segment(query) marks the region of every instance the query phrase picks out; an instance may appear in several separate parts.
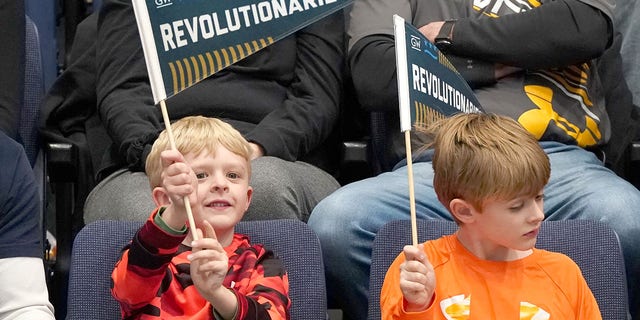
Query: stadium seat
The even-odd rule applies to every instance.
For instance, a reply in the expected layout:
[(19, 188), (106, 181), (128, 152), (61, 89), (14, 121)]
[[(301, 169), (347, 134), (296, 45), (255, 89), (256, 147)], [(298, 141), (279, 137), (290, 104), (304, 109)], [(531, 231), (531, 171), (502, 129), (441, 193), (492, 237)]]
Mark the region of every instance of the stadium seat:
[[(143, 222), (123, 221), (109, 221), (103, 220), (87, 224), (77, 235), (74, 241), (69, 279), (67, 314), (66, 320), (107, 320), (120, 318), (119, 306), (110, 293), (110, 275), (123, 247), (130, 241)], [(291, 305), (291, 320), (324, 320), (327, 316), (326, 293), (322, 257), (319, 241), (311, 229), (305, 224), (296, 220), (241, 221), (236, 229), (237, 232), (249, 235), (252, 242), (263, 244), (281, 258), (289, 274)]]
[(30, 17), (26, 16), (25, 27), (25, 63), (24, 104), (21, 111), (19, 127), (19, 134), (26, 153), (32, 167), (34, 167), (41, 148), (38, 129), (41, 102), (45, 92), (44, 86), (43, 67), (38, 30), (34, 22)]
[[(625, 268), (620, 244), (616, 233), (609, 227), (603, 223), (587, 220), (566, 220), (564, 221), (547, 221), (543, 222), (536, 247), (542, 249), (564, 253), (573, 259), (580, 268), (599, 305), (604, 320), (613, 320), (628, 319), (628, 303)], [(410, 220), (391, 221), (381, 228), (375, 238), (373, 246), (372, 261), (370, 277), (368, 319), (380, 320), (380, 292), (384, 278), (388, 268), (396, 257), (402, 250), (403, 246), (411, 243), (411, 227)], [(444, 235), (451, 234), (458, 228), (454, 222), (439, 220), (417, 220), (419, 243), (431, 239), (436, 239)]]

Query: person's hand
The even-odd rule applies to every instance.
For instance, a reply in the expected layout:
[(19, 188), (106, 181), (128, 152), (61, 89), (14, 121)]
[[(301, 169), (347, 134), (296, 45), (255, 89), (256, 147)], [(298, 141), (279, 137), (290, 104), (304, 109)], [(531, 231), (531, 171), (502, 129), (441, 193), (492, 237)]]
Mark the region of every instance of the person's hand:
[(250, 144), (252, 151), (251, 160), (261, 157), (264, 155), (264, 152), (261, 146), (255, 143), (250, 143)]
[(176, 150), (166, 150), (161, 153), (162, 171), (161, 175), (162, 181), (162, 185), (167, 195), (171, 201), (171, 211), (175, 210), (178, 214), (185, 215), (177, 220), (186, 221), (186, 213), (184, 201), (184, 197), (188, 196), (191, 204), (197, 203), (197, 179), (193, 171), (180, 152)]
[(198, 229), (196, 231), (200, 239), (192, 242), (192, 247), (193, 253), (187, 258), (191, 261), (190, 268), (190, 273), (194, 284), (199, 293), (206, 299), (211, 302), (219, 300), (220, 295), (230, 294), (235, 300), (235, 296), (225, 288), (222, 284), (228, 271), (228, 257), (222, 245), (218, 242), (215, 231), (208, 221), (204, 220), (203, 223), (205, 231), (205, 236), (203, 237), (202, 230)]
[(444, 21), (436, 21), (423, 26), (418, 29), (430, 42), (434, 43), (436, 38), (439, 33), (441, 28), (444, 23)]
[(431, 305), (434, 295), (436, 283), (435, 273), (433, 267), (424, 253), (423, 244), (416, 246), (412, 246), (408, 245), (404, 247), (403, 251), (405, 255), (406, 261), (400, 265), (400, 287), (407, 304), (405, 308), (408, 311), (422, 311), (426, 309)]
[(494, 71), (495, 75), (495, 79), (497, 80), (522, 71), (522, 68), (515, 67), (497, 63), (496, 62)]

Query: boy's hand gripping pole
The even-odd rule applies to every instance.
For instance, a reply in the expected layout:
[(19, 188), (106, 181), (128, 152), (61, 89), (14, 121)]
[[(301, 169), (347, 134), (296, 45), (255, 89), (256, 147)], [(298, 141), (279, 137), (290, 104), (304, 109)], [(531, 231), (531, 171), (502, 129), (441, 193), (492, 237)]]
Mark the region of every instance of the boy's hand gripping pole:
[[(160, 105), (165, 126), (170, 142), (171, 147), (173, 150), (177, 150), (175, 141), (167, 111), (165, 100), (160, 100)], [(198, 240), (198, 235), (196, 231), (195, 223), (190, 205), (190, 202), (188, 196), (185, 196), (183, 200), (187, 214), (189, 226), (193, 239), (194, 240)]]

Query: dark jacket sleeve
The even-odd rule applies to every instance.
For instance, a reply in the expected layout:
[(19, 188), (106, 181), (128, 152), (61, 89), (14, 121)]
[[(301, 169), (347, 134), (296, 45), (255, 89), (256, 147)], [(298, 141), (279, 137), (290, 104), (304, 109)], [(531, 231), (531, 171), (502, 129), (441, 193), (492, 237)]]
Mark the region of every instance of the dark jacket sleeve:
[(633, 140), (637, 138), (637, 133), (640, 126), (640, 116), (638, 113), (638, 106), (633, 105), (632, 94), (625, 79), (621, 75), (624, 70), (620, 50), (623, 39), (621, 33), (616, 33), (613, 39), (613, 43), (598, 60), (596, 65), (604, 88), (607, 112), (611, 123), (612, 132), (609, 142), (602, 147), (605, 154), (604, 162), (611, 169), (620, 175), (624, 177), (627, 163), (624, 161), (628, 147)]
[[(456, 23), (453, 33), (453, 44), (447, 54), (465, 79), (472, 87), (491, 82), (494, 70), (486, 64), (500, 63), (525, 68), (541, 69), (567, 65), (588, 60), (601, 55), (609, 44), (611, 37), (611, 22), (602, 11), (576, 0), (558, 0), (522, 13), (503, 16), (499, 18), (459, 19)], [(387, 35), (372, 35), (363, 38), (354, 44), (349, 53), (348, 60), (359, 101), (366, 110), (392, 111), (398, 108), (394, 39)], [(482, 67), (483, 73), (466, 73), (463, 63), (470, 61)]]
[(546, 3), (538, 7), (522, 13), (502, 16), (498, 18), (461, 19), (456, 22), (453, 32), (453, 44), (449, 52), (456, 55), (473, 57), (482, 60), (530, 69), (545, 69), (570, 65), (587, 61), (599, 57), (610, 44), (612, 37), (612, 22), (602, 11), (577, 0), (558, 0)]
[(246, 135), (247, 139), (261, 145), (264, 149), (266, 155), (276, 156), (288, 160), (295, 160), (307, 154), (320, 145), (329, 135), (337, 123), (342, 88), (344, 60), (344, 17), (341, 10), (301, 30), (296, 33), (297, 48), (294, 78), (287, 91), (285, 99), (280, 107), (270, 113), (258, 124), (256, 128)]
[(389, 35), (372, 35), (363, 38), (355, 43), (349, 52), (348, 61), (354, 87), (359, 103), (364, 109), (372, 111), (391, 111), (398, 110), (398, 106), (396, 68), (394, 38)]
[(0, 162), (2, 166), (0, 172), (0, 259), (20, 257), (33, 257), (42, 258), (43, 253), (42, 238), (42, 230), (40, 224), (40, 203), (36, 180), (32, 169), (22, 146), (0, 130)]
[(120, 304), (123, 317), (130, 316), (140, 311), (142, 307), (148, 305), (156, 296), (160, 287), (165, 279), (169, 263), (178, 251), (179, 246), (186, 237), (186, 233), (182, 235), (173, 235), (166, 232), (160, 227), (154, 223), (155, 216), (159, 213), (157, 209), (136, 233), (132, 240), (124, 249), (111, 274), (112, 286), (111, 290), (113, 295)]
[(154, 105), (149, 82), (144, 58), (137, 27), (130, 0), (113, 0), (104, 2), (99, 13), (96, 50), (97, 66), (96, 87), (98, 112), (110, 136), (117, 147), (118, 154), (126, 160), (130, 169), (139, 171), (144, 170), (144, 161), (150, 147), (163, 127), (161, 114), (159, 108)]

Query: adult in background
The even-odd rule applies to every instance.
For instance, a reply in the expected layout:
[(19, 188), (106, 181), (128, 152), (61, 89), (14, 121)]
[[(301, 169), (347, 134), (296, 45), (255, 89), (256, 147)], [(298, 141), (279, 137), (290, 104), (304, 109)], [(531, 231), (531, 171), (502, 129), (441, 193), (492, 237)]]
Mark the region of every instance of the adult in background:
[[(173, 121), (189, 115), (199, 115), (220, 118), (239, 130), (252, 146), (253, 186), (256, 193), (245, 220), (291, 218), (306, 221), (316, 203), (340, 186), (332, 174), (333, 157), (331, 135), (338, 121), (344, 59), (344, 18), (342, 12), (337, 12), (269, 46), (207, 78), (167, 100), (168, 115)], [(144, 220), (154, 207), (147, 178), (143, 172), (147, 154), (164, 125), (160, 108), (154, 104), (131, 0), (109, 0), (103, 2), (92, 25), (90, 20), (86, 30), (93, 34), (74, 44), (86, 48), (54, 85), (46, 100), (46, 127), (69, 139), (87, 144), (91, 168), (87, 171), (94, 172), (97, 184), (86, 198), (83, 217), (86, 223), (100, 219), (119, 219)], [(86, 141), (76, 140), (78, 131), (85, 132)]]
[(37, 183), (32, 169), (22, 146), (18, 143), (0, 131), (0, 193), (0, 284), (0, 319), (28, 320), (32, 319), (55, 320), (53, 307), (49, 300), (43, 258), (44, 251), (43, 242), (43, 230), (41, 224), (41, 206)]

